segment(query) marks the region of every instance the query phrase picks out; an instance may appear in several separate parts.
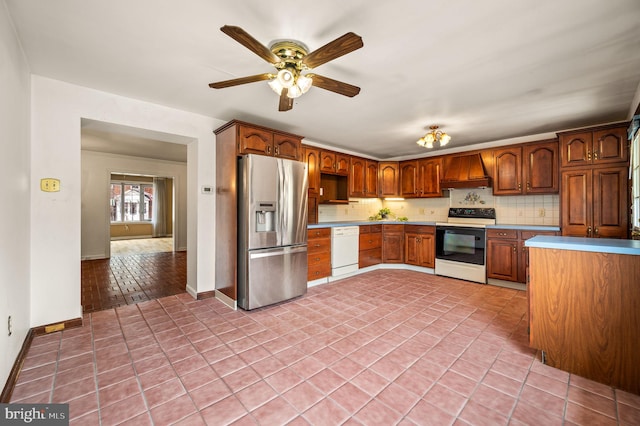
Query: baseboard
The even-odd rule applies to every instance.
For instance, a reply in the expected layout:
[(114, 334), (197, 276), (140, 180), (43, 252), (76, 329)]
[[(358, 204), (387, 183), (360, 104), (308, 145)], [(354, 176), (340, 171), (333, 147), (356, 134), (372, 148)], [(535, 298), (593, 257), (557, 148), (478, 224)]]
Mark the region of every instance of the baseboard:
[(7, 404), (9, 403), (23, 365), (32, 342), (35, 335), (33, 329), (30, 329), (27, 334), (9, 375), (1, 395), (0, 396), (0, 403)]
[(80, 327), (84, 324), (82, 318), (77, 318), (73, 319), (55, 323), (45, 325), (32, 328), (31, 331), (33, 331), (35, 336), (47, 334), (58, 331), (62, 331), (71, 328)]
[(30, 347), (35, 336), (46, 334), (63, 330), (83, 326), (83, 321), (81, 317), (69, 320), (31, 328), (28, 332), (12, 368), (1, 395), (0, 396), (0, 403), (9, 403), (14, 389), (30, 348)]
[(230, 308), (234, 310), (237, 310), (237, 301), (231, 298), (220, 291), (219, 290), (215, 290), (215, 297)]
[(151, 235), (137, 235), (133, 236), (128, 236), (110, 237), (111, 242), (112, 241), (126, 240), (141, 239), (148, 239), (155, 238)]
[(210, 298), (214, 298), (216, 297), (216, 293), (215, 290), (211, 290), (213, 291), (209, 291), (198, 293), (196, 298), (198, 299), (196, 300), (201, 300)]

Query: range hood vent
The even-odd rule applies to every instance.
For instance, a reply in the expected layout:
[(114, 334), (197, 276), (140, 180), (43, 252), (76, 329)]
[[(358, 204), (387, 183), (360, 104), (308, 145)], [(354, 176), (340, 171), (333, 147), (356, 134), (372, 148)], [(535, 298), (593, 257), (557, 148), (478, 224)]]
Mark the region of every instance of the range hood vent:
[(491, 178), (486, 172), (480, 153), (475, 154), (470, 154), (455, 156), (447, 156), (444, 161), (443, 168), (443, 177), (441, 180), (441, 186), (444, 188), (467, 188), (490, 187), (491, 183)]

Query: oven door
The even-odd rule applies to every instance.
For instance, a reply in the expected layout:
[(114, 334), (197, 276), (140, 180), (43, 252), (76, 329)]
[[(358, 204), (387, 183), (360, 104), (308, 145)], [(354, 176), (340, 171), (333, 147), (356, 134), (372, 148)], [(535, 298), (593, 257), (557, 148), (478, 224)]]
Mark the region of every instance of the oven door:
[(486, 232), (485, 228), (469, 227), (450, 225), (438, 225), (436, 228), (436, 259), (479, 265), (485, 265), (486, 237)]

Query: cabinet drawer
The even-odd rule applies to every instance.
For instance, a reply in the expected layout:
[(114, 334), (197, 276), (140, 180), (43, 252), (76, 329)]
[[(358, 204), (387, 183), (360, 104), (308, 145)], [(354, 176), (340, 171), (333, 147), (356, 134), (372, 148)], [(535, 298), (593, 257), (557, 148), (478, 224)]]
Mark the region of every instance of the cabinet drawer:
[(404, 229), (405, 233), (422, 234), (434, 234), (435, 232), (435, 227), (433, 226), (419, 225), (405, 225)]
[(382, 247), (366, 250), (364, 250), (359, 252), (359, 268), (363, 268), (369, 266), (380, 264), (382, 260)]
[(401, 225), (393, 224), (387, 224), (383, 225), (383, 231), (386, 232), (396, 232), (403, 233), (405, 225), (399, 224)]
[(308, 241), (308, 246), (307, 248), (308, 254), (313, 254), (323, 252), (330, 252), (331, 248), (331, 238), (316, 238)]
[(518, 231), (514, 229), (487, 229), (487, 238), (494, 238), (513, 239), (517, 239), (518, 237)]
[(308, 260), (308, 265), (309, 267), (314, 266), (320, 264), (325, 264), (330, 266), (330, 252), (319, 252), (317, 253), (308, 254), (307, 256)]
[(558, 235), (558, 233), (554, 231), (538, 231), (522, 230), (524, 231), (520, 231), (522, 240), (526, 240), (538, 235), (554, 236)]
[(382, 232), (382, 225), (361, 225), (359, 230), (360, 234), (373, 233), (378, 233)]
[(317, 228), (313, 229), (308, 229), (307, 233), (308, 239), (309, 240), (315, 239), (318, 238), (330, 238), (331, 231), (330, 228)]
[(330, 263), (317, 263), (319, 264), (308, 265), (308, 271), (307, 280), (310, 281), (326, 277), (331, 275), (331, 267)]
[(360, 251), (372, 249), (381, 247), (382, 243), (382, 238), (381, 233), (372, 233), (368, 234), (361, 234), (359, 237), (359, 249)]

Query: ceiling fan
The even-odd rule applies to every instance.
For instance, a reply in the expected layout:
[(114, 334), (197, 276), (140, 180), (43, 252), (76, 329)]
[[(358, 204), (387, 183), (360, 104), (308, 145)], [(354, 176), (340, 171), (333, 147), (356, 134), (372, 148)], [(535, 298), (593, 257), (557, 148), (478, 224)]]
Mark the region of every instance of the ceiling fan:
[(224, 25), (220, 30), (271, 64), (278, 70), (276, 74), (266, 73), (217, 82), (208, 84), (210, 88), (218, 89), (255, 82), (269, 80), (269, 85), (280, 96), (279, 105), (279, 111), (287, 111), (293, 108), (293, 100), (305, 93), (313, 86), (351, 97), (356, 96), (360, 91), (359, 87), (316, 74), (308, 73), (303, 75), (303, 71), (307, 71), (346, 54), (363, 47), (363, 40), (351, 31), (310, 53), (302, 43), (295, 41), (276, 41), (269, 48), (263, 45), (240, 27)]

